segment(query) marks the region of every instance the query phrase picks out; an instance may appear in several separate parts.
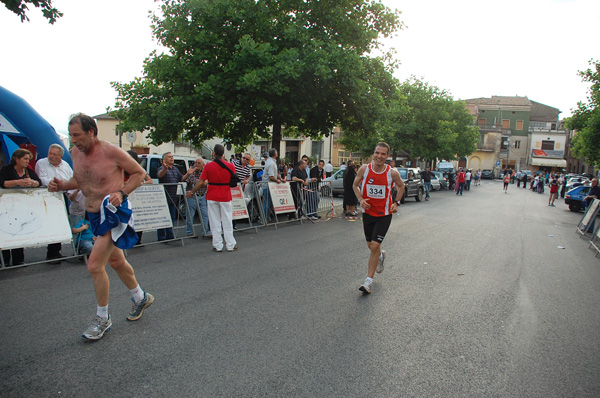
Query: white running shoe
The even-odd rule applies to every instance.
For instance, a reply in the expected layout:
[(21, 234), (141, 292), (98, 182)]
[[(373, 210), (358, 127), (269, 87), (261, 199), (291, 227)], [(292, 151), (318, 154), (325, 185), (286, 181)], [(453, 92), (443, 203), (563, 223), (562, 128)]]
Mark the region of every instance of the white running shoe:
[(368, 277), (363, 284), (359, 287), (359, 290), (367, 294), (370, 294), (371, 292), (372, 279), (370, 281)]
[(384, 263), (386, 256), (386, 252), (385, 250), (381, 250), (381, 252), (376, 270), (377, 273), (379, 273), (383, 272), (384, 268)]

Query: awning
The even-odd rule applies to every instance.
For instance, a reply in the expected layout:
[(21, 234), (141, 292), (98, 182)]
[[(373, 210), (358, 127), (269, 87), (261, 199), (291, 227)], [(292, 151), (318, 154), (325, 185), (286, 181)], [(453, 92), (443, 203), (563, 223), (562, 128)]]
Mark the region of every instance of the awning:
[(536, 166), (557, 167), (565, 168), (568, 165), (565, 159), (540, 158), (532, 158), (531, 163), (531, 165)]

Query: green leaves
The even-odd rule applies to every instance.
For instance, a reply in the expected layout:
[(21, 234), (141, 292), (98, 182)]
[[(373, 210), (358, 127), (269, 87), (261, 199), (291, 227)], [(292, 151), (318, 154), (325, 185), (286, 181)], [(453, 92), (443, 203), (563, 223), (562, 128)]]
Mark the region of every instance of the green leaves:
[(28, 10), (27, 4), (30, 4), (37, 8), (41, 8), (43, 16), (47, 19), (50, 24), (54, 24), (58, 18), (62, 17), (64, 14), (52, 6), (52, 0), (0, 0), (1, 2), (5, 4), (6, 8), (18, 15), (22, 22), (29, 21), (29, 19), (26, 14)]
[(123, 127), (149, 129), (155, 143), (173, 140), (184, 131), (193, 142), (218, 136), (229, 140), (233, 145), (242, 146), (259, 137), (270, 138), (271, 125), (278, 132), (281, 124), (313, 138), (330, 132), (334, 125), (346, 125), (359, 130), (372, 132), (382, 108), (383, 99), (389, 88), (377, 86), (393, 79), (381, 60), (369, 58), (365, 55), (378, 45), (377, 40), (380, 35), (388, 36), (401, 27), (397, 12), (392, 12), (377, 1), (249, 0), (166, 0), (162, 7), (162, 15), (153, 17), (154, 35), (167, 50), (165, 54), (151, 54), (144, 63), (144, 76), (129, 83), (112, 83), (121, 96), (114, 114), (121, 118)]
[(567, 127), (577, 131), (572, 141), (573, 150), (577, 155), (585, 157), (589, 163), (594, 164), (597, 169), (600, 164), (600, 61), (589, 60), (589, 63), (591, 67), (584, 71), (580, 71), (579, 74), (584, 82), (591, 83), (587, 103), (579, 102), (577, 108), (573, 112), (573, 116), (566, 120)]

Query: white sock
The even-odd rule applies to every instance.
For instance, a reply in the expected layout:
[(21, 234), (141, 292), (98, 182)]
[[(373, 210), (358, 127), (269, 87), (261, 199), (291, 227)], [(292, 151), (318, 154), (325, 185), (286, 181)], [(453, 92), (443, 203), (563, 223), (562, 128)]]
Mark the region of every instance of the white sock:
[(109, 315), (108, 314), (108, 304), (107, 306), (100, 307), (102, 306), (97, 306), (97, 316), (98, 316), (104, 319), (108, 319)]
[(373, 278), (367, 277), (365, 281), (366, 282), (372, 283), (373, 282)]
[(383, 252), (380, 252), (379, 260), (380, 258), (380, 261), (383, 257)]
[(134, 300), (137, 303), (143, 299), (144, 297), (144, 292), (138, 284), (135, 289), (130, 289), (130, 293), (131, 293)]

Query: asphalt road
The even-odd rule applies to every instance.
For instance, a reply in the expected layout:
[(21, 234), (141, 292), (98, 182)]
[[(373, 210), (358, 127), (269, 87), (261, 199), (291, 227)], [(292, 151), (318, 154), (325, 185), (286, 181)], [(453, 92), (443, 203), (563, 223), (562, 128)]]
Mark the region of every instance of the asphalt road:
[(231, 253), (213, 253), (207, 240), (186, 240), (185, 247), (175, 242), (133, 249), (128, 253), (142, 287), (155, 296), (155, 302), (138, 322), (126, 322), (131, 296), (111, 269), (110, 311), (114, 328), (99, 342), (88, 342), (79, 337), (96, 310), (92, 284), (85, 267), (76, 261), (53, 265), (43, 264), (0, 272), (0, 397), (550, 397), (599, 397), (600, 389), (600, 260), (574, 229), (583, 214), (571, 213), (560, 200), (554, 208), (547, 206), (547, 197), (511, 186), (505, 195), (499, 182), (486, 181), (460, 197), (451, 192), (434, 192), (430, 201), (418, 203), (409, 198), (395, 217), (383, 245), (388, 254), (385, 271), (376, 276), (371, 296), (357, 291), (366, 274), (367, 251), (360, 222), (340, 218), (311, 223), (296, 223), (235, 234), (241, 250)]

